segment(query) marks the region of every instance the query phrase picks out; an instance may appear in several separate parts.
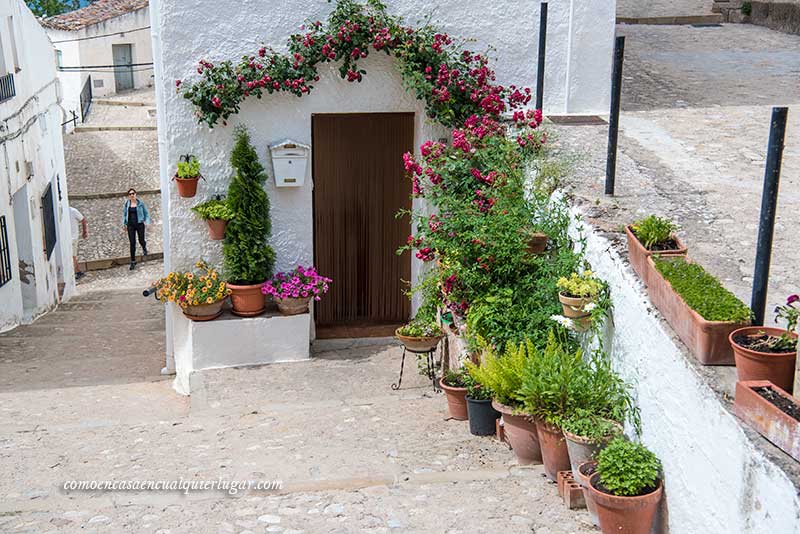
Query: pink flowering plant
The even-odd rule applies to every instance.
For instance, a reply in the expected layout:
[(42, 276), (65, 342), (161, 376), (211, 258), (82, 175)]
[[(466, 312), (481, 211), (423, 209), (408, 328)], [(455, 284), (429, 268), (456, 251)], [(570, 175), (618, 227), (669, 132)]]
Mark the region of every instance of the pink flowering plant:
[(787, 297), (786, 304), (775, 307), (776, 318), (776, 322), (781, 321), (785, 322), (787, 331), (780, 336), (776, 343), (779, 348), (788, 351), (796, 350), (798, 341), (792, 334), (797, 330), (798, 323), (800, 320), (800, 308), (796, 307), (800, 304), (800, 295), (794, 294)]
[(309, 298), (319, 301), (322, 295), (326, 293), (332, 280), (317, 273), (314, 267), (304, 267), (300, 265), (292, 271), (278, 273), (271, 279), (266, 281), (262, 287), (262, 294), (271, 295), (276, 299), (281, 300), (292, 298), (300, 299)]
[(425, 101), (429, 117), (446, 126), (461, 126), (469, 116), (478, 115), (494, 118), (527, 105), (532, 97), (530, 89), (499, 85), (485, 55), (465, 50), (449, 36), (426, 24), (418, 29), (406, 25), (401, 18), (388, 15), (384, 4), (379, 0), (367, 0), (364, 4), (353, 0), (339, 0), (326, 22), (311, 21), (301, 26), (301, 32), (290, 36), (286, 55), (262, 46), (255, 53), (243, 56), (238, 62), (226, 60), (215, 64), (202, 58), (196, 68), (199, 80), (176, 80), (176, 91), (194, 104), (198, 120), (212, 126), (239, 112), (241, 104), (248, 97), (262, 98), (266, 93), (287, 92), (299, 97), (311, 92), (319, 79), (318, 64), (337, 63), (340, 76), (350, 82), (361, 82), (367, 73), (359, 63), (374, 52), (382, 52), (395, 58), (407, 88)]

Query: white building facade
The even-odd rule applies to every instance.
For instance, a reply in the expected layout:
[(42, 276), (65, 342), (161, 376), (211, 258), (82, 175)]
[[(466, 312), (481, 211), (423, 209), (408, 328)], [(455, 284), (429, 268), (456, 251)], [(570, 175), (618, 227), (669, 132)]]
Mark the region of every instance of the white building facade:
[(59, 70), (59, 78), (62, 88), (66, 122), (73, 111), (81, 121), (83, 107), (89, 94), (96, 98), (154, 85), (152, 46), (148, 0), (97, 0), (86, 7), (41, 21), (53, 43)]
[(30, 322), (75, 292), (61, 122), (55, 59), (49, 39), (23, 0), (12, 0), (0, 4), (0, 142), (2, 146), (0, 178), (0, 332)]

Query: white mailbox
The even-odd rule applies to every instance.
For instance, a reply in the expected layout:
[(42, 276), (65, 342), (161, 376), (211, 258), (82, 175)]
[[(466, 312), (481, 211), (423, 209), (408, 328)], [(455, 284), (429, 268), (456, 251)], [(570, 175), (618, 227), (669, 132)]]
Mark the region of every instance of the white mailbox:
[(307, 170), (310, 151), (310, 146), (289, 139), (270, 145), (270, 148), (276, 187), (299, 187), (303, 185)]

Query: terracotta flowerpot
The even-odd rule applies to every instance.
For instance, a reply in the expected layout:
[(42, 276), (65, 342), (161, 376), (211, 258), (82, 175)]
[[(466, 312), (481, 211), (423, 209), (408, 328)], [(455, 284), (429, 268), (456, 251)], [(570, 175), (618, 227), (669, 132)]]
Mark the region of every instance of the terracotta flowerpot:
[(312, 297), (303, 297), (299, 298), (295, 298), (275, 299), (278, 308), (282, 315), (287, 316), (296, 315), (309, 312), (309, 304)]
[(198, 180), (199, 182), (200, 177), (188, 178), (179, 178), (176, 174), (174, 177), (177, 187), (177, 191), (179, 196), (185, 198), (191, 198), (196, 195)]
[(595, 474), (597, 466), (597, 462), (593, 460), (591, 461), (585, 462), (578, 466), (578, 475), (576, 479), (582, 488), (585, 502), (592, 521), (595, 526), (599, 526), (599, 519), (597, 513), (596, 505), (589, 489), (590, 478)]
[[(575, 479), (579, 479), (578, 467), (582, 464), (595, 459), (600, 451), (605, 448), (608, 444), (617, 435), (608, 436), (600, 441), (595, 441), (564, 431), (564, 435), (566, 439), (572, 472)], [(615, 422), (613, 423), (619, 427), (619, 433), (622, 434), (622, 426)]]
[(595, 487), (599, 481), (600, 475), (596, 472), (590, 479), (589, 488), (595, 503), (601, 530), (605, 534), (650, 534), (658, 505), (662, 496), (663, 487), (659, 479), (657, 489), (648, 494), (633, 497), (612, 495), (599, 490)]
[(796, 460), (800, 462), (800, 422), (786, 411), (792, 412), (796, 415), (800, 414), (800, 401), (769, 381), (737, 382), (734, 408), (736, 415), (774, 444)]
[(542, 464), (542, 453), (536, 429), (536, 424), (529, 416), (523, 415), (514, 415), (512, 408), (493, 400), (492, 405), (496, 410), (502, 414), (504, 425), (504, 431), (506, 440), (511, 446), (517, 459), (519, 465)]
[(443, 336), (415, 337), (405, 336), (398, 333), (399, 329), (395, 331), (395, 335), (401, 342), (407, 350), (414, 352), (429, 352), (435, 349)]
[(224, 301), (224, 299), (211, 304), (205, 304), (194, 306), (188, 306), (183, 309), (183, 314), (192, 321), (209, 321), (215, 319), (221, 314)]
[(231, 289), (231, 295), (232, 313), (244, 317), (252, 317), (262, 314), (265, 310), (265, 298), (261, 291), (262, 284), (244, 285), (235, 285), (228, 282), (227, 287)]
[[(737, 336), (762, 333), (769, 335), (780, 335), (788, 331), (780, 328), (757, 326), (752, 326), (738, 329), (730, 333), (729, 338), (730, 344), (734, 353), (739, 381), (767, 380), (785, 391), (792, 393), (793, 387), (797, 351), (782, 353), (768, 353), (749, 349), (737, 344), (734, 340)], [(797, 333), (790, 333), (793, 338), (797, 338)]]
[(223, 219), (207, 219), (206, 222), (208, 227), (209, 235), (209, 239), (214, 240), (220, 240), (224, 239), (227, 223), (227, 221)]
[(728, 337), (733, 331), (748, 325), (749, 321), (745, 323), (740, 323), (720, 321), (708, 321), (690, 308), (682, 298), (675, 291), (670, 284), (657, 270), (652, 258), (648, 256), (647, 261), (652, 273), (648, 290), (651, 301), (659, 310), (678, 336), (702, 365), (734, 365), (733, 351)]
[(440, 379), (440, 386), (444, 392), (447, 401), (449, 414), (452, 419), (459, 420), (467, 420), (468, 416), (466, 398), (467, 388), (461, 387), (454, 387), (446, 385), (442, 379)]
[(561, 429), (548, 424), (542, 421), (536, 420), (537, 433), (540, 446), (546, 475), (551, 481), (557, 481), (557, 475), (558, 471), (565, 471), (571, 469), (570, 460), (565, 437)]
[(593, 299), (585, 298), (576, 298), (567, 296), (562, 293), (559, 293), (559, 301), (561, 302), (564, 316), (573, 319), (581, 319), (590, 316), (590, 312), (584, 310), (585, 306), (590, 303)]
[(477, 400), (466, 397), (469, 421), (469, 426), (471, 434), (481, 436), (494, 435), (496, 431), (496, 420), (500, 417), (500, 413), (493, 408), (491, 400)]
[(653, 272), (647, 260), (651, 255), (668, 256), (686, 256), (688, 249), (675, 235), (670, 236), (677, 243), (678, 248), (672, 250), (652, 251), (646, 249), (634, 234), (630, 225), (624, 227), (627, 239), (630, 263), (634, 270), (642, 280), (645, 285), (649, 287), (651, 277)]
[(546, 249), (549, 239), (546, 234), (539, 232), (535, 232), (531, 233), (526, 233), (527, 241), (527, 246), (526, 250), (528, 254), (535, 255), (542, 254)]

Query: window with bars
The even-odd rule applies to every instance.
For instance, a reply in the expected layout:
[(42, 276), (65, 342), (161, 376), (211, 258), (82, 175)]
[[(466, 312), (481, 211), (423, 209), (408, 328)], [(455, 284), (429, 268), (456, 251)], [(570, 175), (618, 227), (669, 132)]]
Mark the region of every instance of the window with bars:
[(12, 276), (12, 272), (10, 254), (10, 245), (8, 239), (8, 233), (7, 229), (6, 216), (0, 216), (0, 287), (11, 281)]

